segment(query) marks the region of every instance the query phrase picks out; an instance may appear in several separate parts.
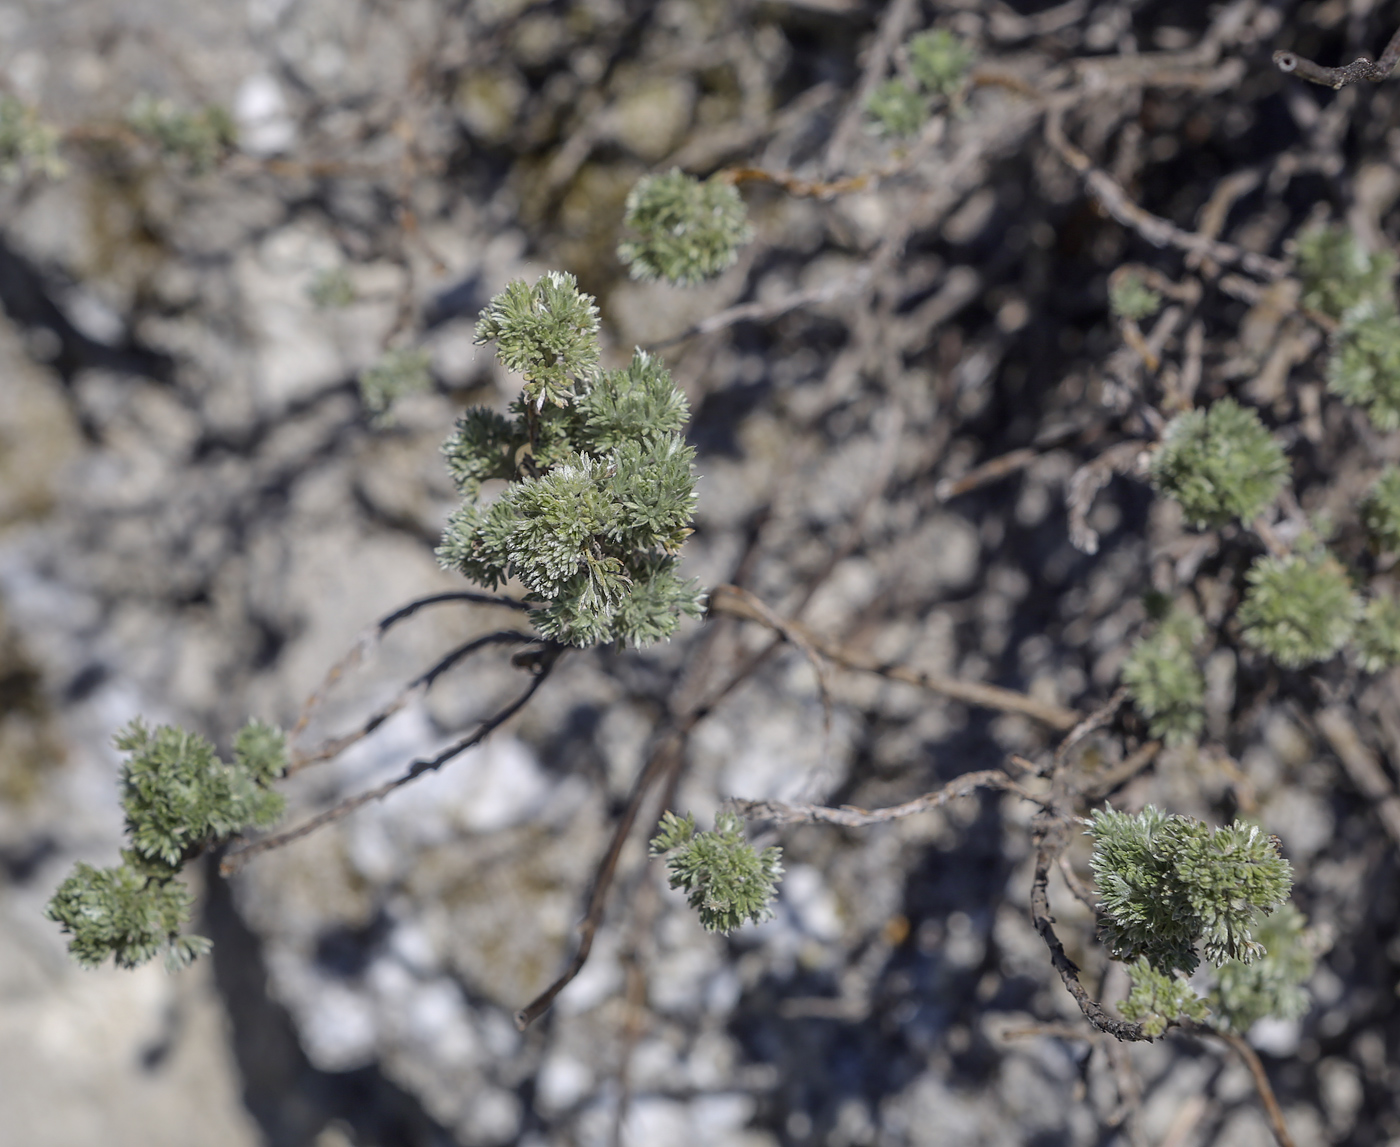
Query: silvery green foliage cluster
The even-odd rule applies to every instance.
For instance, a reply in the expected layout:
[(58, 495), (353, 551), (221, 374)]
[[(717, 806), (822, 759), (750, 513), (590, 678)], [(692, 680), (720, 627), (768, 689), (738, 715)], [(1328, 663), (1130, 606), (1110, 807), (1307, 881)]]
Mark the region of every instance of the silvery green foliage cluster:
[(760, 853), (745, 839), (743, 819), (730, 812), (718, 813), (714, 830), (697, 832), (694, 818), (689, 814), (683, 818), (667, 811), (650, 846), (651, 856), (666, 856), (670, 887), (686, 891), (690, 907), (697, 910), (702, 925), (708, 930), (729, 933), (748, 921), (758, 924), (772, 915), (771, 904), (782, 874), (781, 849), (769, 846)]
[(0, 183), (13, 183), (29, 175), (41, 174), (53, 178), (60, 177), (67, 169), (58, 154), (59, 133), (40, 118), (36, 109), (7, 94), (0, 94)]
[(1362, 607), (1344, 567), (1324, 549), (1320, 548), (1284, 557), (1264, 556), (1257, 558), (1245, 575), (1249, 586), (1237, 614), (1246, 642), (1265, 653), (1281, 666), (1295, 668), (1325, 660), (1339, 652), (1352, 636)]
[(633, 187), (625, 202), (624, 227), (630, 236), (619, 245), (617, 253), (633, 279), (647, 281), (664, 279), (676, 285), (690, 286), (719, 275), (735, 263), (740, 249), (752, 240), (753, 232), (748, 222), (746, 205), (734, 185), (717, 175), (703, 181), (674, 168), (668, 173), (644, 177)]
[(1163, 739), (1170, 746), (1194, 741), (1204, 725), (1203, 701), (1205, 688), (1204, 677), (1196, 661), (1195, 648), (1205, 637), (1205, 626), (1199, 616), (1177, 609), (1170, 612), (1151, 634), (1137, 640), (1123, 668), (1122, 678), (1139, 712), (1148, 720), (1151, 737)]
[(870, 127), (876, 134), (897, 139), (915, 136), (928, 120), (935, 99), (949, 100), (958, 93), (976, 56), (965, 43), (946, 29), (935, 29), (916, 34), (905, 44), (904, 51), (912, 83), (900, 78), (889, 79), (876, 86), (867, 98), (865, 109), (870, 118)]
[(1377, 673), (1400, 663), (1400, 602), (1385, 594), (1377, 594), (1367, 602), (1353, 638), (1353, 642), (1357, 663), (1363, 672)]
[(591, 379), (599, 364), (598, 311), (592, 296), (579, 291), (574, 276), (550, 270), (532, 286), (516, 279), (494, 298), (480, 315), (474, 334), (478, 346), (496, 341), (498, 358), (506, 368), (525, 378), (524, 399), (538, 411), (548, 404), (562, 408), (570, 403), (577, 385)]
[(1162, 295), (1147, 287), (1140, 277), (1130, 273), (1112, 284), (1109, 295), (1110, 309), (1118, 317), (1135, 321), (1140, 321), (1156, 313), (1162, 302)]
[(1275, 499), (1289, 476), (1289, 465), (1280, 445), (1252, 410), (1242, 407), (1231, 398), (1222, 398), (1206, 410), (1193, 410), (1177, 416), (1168, 424), (1161, 444), (1151, 460), (1151, 479), (1156, 489), (1179, 502), (1188, 521), (1199, 527), (1223, 525), (1234, 519), (1250, 522)]
[(356, 301), (357, 295), (354, 284), (345, 268), (339, 265), (319, 270), (307, 288), (307, 297), (320, 309), (340, 309), (349, 306)]
[(896, 139), (908, 138), (917, 134), (928, 120), (930, 108), (928, 97), (902, 79), (892, 78), (881, 83), (872, 90), (866, 101), (865, 110), (870, 117), (872, 130), (877, 134)]
[(1376, 548), (1382, 551), (1400, 551), (1400, 467), (1387, 466), (1372, 486), (1363, 500), (1361, 510), (1362, 520)]
[(1303, 231), (1296, 239), (1296, 256), (1299, 274), (1303, 284), (1302, 306), (1339, 320), (1348, 310), (1363, 301), (1388, 298), (1396, 269), (1395, 258), (1388, 253), (1366, 254), (1348, 228), (1337, 226), (1319, 226)]
[(1183, 973), (1174, 970), (1160, 971), (1152, 966), (1144, 956), (1129, 965), (1130, 993), (1118, 1007), (1124, 1018), (1142, 1024), (1145, 1033), (1153, 1037), (1161, 1036), (1171, 1023), (1186, 1019), (1200, 1023), (1207, 1020), (1209, 1010), (1206, 1000), (1197, 994)]
[[(450, 519), (438, 554), (444, 565), (489, 588), (515, 577), (525, 586), (535, 625), (548, 638), (579, 646), (615, 641), (641, 646), (671, 635), (683, 614), (698, 616), (701, 608), (697, 585), (679, 577), (679, 555), (695, 504), (693, 453), (680, 436), (689, 407), (660, 360), (638, 349), (628, 367), (607, 371), (597, 367), (596, 314), (591, 298), (578, 292), (571, 276), (554, 274), (543, 293), (515, 282), (487, 308), (478, 331), (498, 340), (503, 361), (526, 371), (526, 389), (507, 415), (480, 407), (465, 412), (443, 450), (463, 503)], [(482, 483), (504, 479), (506, 487), (489, 505), (482, 502)], [(551, 338), (576, 358), (547, 356)], [(555, 304), (563, 308), (560, 317), (547, 313)]]
[(380, 427), (391, 425), (393, 420), (392, 406), (397, 400), (410, 394), (423, 392), (432, 389), (431, 356), (426, 349), (405, 347), (387, 351), (376, 363), (361, 372), (357, 380), (362, 403), (371, 416), (373, 424)]
[(280, 816), (285, 801), (269, 786), (286, 768), (285, 739), (280, 729), (252, 720), (236, 736), (232, 763), (222, 762), (207, 739), (170, 725), (149, 729), (137, 718), (114, 739), (117, 748), (127, 754), (120, 780), (128, 843), (119, 866), (103, 869), (79, 863), (50, 900), (45, 913), (70, 935), (69, 951), (84, 966), (98, 966), (110, 955), (121, 968), (137, 967), (164, 949), (168, 966), (185, 965), (210, 947), (206, 938), (180, 934), (191, 913), (192, 897), (178, 878), (183, 865), (209, 847), (247, 828), (269, 826)]
[(1200, 963), (1199, 949), (1214, 966), (1230, 959), (1250, 963), (1263, 954), (1263, 947), (1251, 934), (1259, 919), (1286, 901), (1292, 886), (1291, 865), (1279, 855), (1277, 841), (1253, 826), (1238, 822), (1214, 830), (1193, 818), (1165, 814), (1149, 805), (1135, 816), (1111, 810), (1096, 810), (1090, 831), (1095, 843), (1091, 865), (1103, 904), (1102, 937), (1114, 958), (1129, 962), (1143, 957), (1158, 973), (1193, 972)]
[(1400, 427), (1400, 320), (1393, 289), (1397, 261), (1388, 253), (1366, 254), (1350, 231), (1340, 226), (1322, 226), (1303, 232), (1296, 241), (1298, 267), (1304, 286), (1302, 304), (1339, 322), (1331, 338), (1331, 352), (1326, 371), (1329, 390), (1350, 404), (1364, 408), (1375, 426), (1388, 431)]
[(132, 130), (152, 141), (164, 155), (185, 163), (196, 174), (208, 171), (237, 142), (234, 121), (223, 108), (213, 105), (193, 110), (181, 109), (172, 100), (155, 98), (146, 92), (136, 97), (127, 111), (126, 122)]
[(1313, 973), (1317, 957), (1315, 942), (1307, 930), (1305, 917), (1291, 904), (1285, 904), (1257, 925), (1255, 936), (1266, 952), (1253, 962), (1232, 960), (1224, 963), (1216, 970), (1216, 984), (1209, 997), (1213, 1025), (1242, 1035), (1263, 1018), (1295, 1019), (1305, 1014), (1311, 1004), (1309, 994), (1303, 986)]
[(931, 29), (913, 36), (905, 45), (909, 69), (916, 82), (927, 92), (949, 98), (956, 94), (975, 58), (975, 54), (963, 41), (947, 29)]
[(1349, 309), (1332, 337), (1332, 353), (1327, 366), (1328, 389), (1348, 403), (1363, 408), (1374, 425), (1380, 430), (1400, 429), (1400, 318), (1393, 301), (1386, 299), (1366, 299)]

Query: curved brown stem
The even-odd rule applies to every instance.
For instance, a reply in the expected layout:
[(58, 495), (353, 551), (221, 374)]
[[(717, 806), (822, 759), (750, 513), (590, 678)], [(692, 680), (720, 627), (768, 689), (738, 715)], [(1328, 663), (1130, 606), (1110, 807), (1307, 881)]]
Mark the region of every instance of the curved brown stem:
[(1184, 1030), (1199, 1036), (1213, 1036), (1230, 1045), (1242, 1058), (1251, 1075), (1257, 1092), (1264, 1107), (1274, 1135), (1280, 1147), (1297, 1147), (1287, 1128), (1282, 1111), (1259, 1056), (1246, 1040), (1235, 1033), (1224, 1031), (1188, 1021), (1181, 1025)]

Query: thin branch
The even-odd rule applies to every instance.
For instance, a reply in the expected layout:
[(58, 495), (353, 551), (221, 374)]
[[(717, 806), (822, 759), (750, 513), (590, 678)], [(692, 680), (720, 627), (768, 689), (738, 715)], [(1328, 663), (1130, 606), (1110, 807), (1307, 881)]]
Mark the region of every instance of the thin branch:
[(779, 187), (789, 195), (800, 198), (832, 199), (844, 194), (866, 189), (876, 180), (886, 175), (895, 173), (896, 168), (865, 173), (832, 181), (815, 181), (802, 179), (790, 172), (771, 172), (764, 169), (751, 167), (730, 167), (717, 172), (716, 178), (733, 185), (748, 182), (766, 183)]
[(1396, 30), (1380, 59), (1373, 63), (1368, 57), (1362, 56), (1349, 65), (1338, 67), (1324, 67), (1311, 60), (1286, 50), (1275, 51), (1272, 58), (1277, 68), (1285, 74), (1295, 74), (1301, 79), (1337, 90), (1365, 79), (1376, 84), (1388, 78), (1400, 60), (1400, 30)]
[(796, 805), (781, 802), (732, 799), (726, 803), (740, 815), (751, 820), (767, 820), (779, 824), (820, 823), (852, 828), (884, 823), (935, 809), (958, 797), (966, 796), (980, 789), (989, 788), (1012, 792), (1020, 797), (1043, 807), (1044, 799), (1031, 793), (1000, 770), (985, 770), (962, 775), (942, 788), (898, 805), (872, 810), (850, 806), (832, 807), (808, 804)]
[(1099, 535), (1088, 523), (1087, 518), (1096, 496), (1112, 479), (1115, 474), (1124, 474), (1139, 469), (1150, 443), (1143, 440), (1133, 439), (1113, 445), (1091, 461), (1079, 467), (1071, 477), (1067, 487), (1066, 500), (1070, 539), (1075, 548), (1086, 554), (1098, 553)]
[(1317, 714), (1316, 722), (1339, 759), (1352, 783), (1372, 803), (1386, 831), (1395, 843), (1400, 845), (1400, 799), (1374, 754), (1362, 741), (1347, 711), (1334, 705)]
[(626, 807), (614, 830), (608, 849), (596, 869), (589, 895), (587, 911), (579, 926), (579, 944), (569, 964), (556, 980), (533, 1000), (514, 1014), (515, 1025), (522, 1031), (547, 1011), (559, 993), (575, 979), (588, 959), (598, 929), (602, 921), (607, 898), (621, 853), (644, 801), (654, 782), (678, 760), (682, 734), (678, 727), (665, 735), (635, 782)]
[(1092, 889), (1077, 875), (1066, 855), (1062, 854), (1058, 857), (1057, 863), (1063, 877), (1072, 895), (1097, 916), (1099, 905)]
[(397, 624), (429, 606), (452, 602), (465, 602), (473, 604), (495, 605), (526, 611), (533, 608), (530, 604), (502, 595), (492, 595), (469, 591), (453, 591), (427, 596), (410, 602), (382, 618), (367, 629), (352, 646), (331, 668), (318, 686), (306, 699), (297, 720), (289, 734), (289, 740), (294, 740), (306, 727), (327, 693), (342, 676), (362, 660), (366, 653), (376, 645)]
[[(961, 680), (937, 674), (921, 672), (843, 647), (819, 637), (799, 622), (786, 620), (785, 624), (793, 633), (800, 633), (811, 646), (830, 660), (848, 669), (874, 673), (895, 680), (899, 680), (975, 706), (1024, 715), (1061, 731), (1070, 731), (1084, 716), (1077, 711), (1039, 701), (1025, 694), (995, 686)], [(720, 585), (710, 591), (710, 614), (725, 614), (767, 624), (767, 620), (749, 607), (743, 596), (729, 592), (735, 587)]]
[(804, 627), (780, 617), (757, 596), (739, 586), (727, 585), (722, 587), (727, 597), (742, 602), (746, 618), (757, 620), (798, 648), (812, 665), (816, 675), (823, 712), (823, 754), (830, 735), (832, 719), (832, 705), (829, 683), (829, 670), (826, 662), (815, 647)]
[(1237, 1034), (1209, 1027), (1190, 1021), (1184, 1021), (1181, 1025), (1182, 1029), (1198, 1036), (1211, 1036), (1222, 1040), (1235, 1050), (1245, 1062), (1266, 1112), (1274, 1135), (1280, 1147), (1296, 1147), (1287, 1127), (1284, 1117), (1261, 1060), (1247, 1041)]
[(1041, 452), (1029, 447), (1011, 451), (978, 466), (958, 479), (944, 479), (937, 483), (934, 491), (936, 499), (945, 503), (961, 495), (1019, 472), (1041, 456)]
[(549, 675), (564, 647), (553, 647), (554, 657), (544, 661), (526, 689), (511, 703), (480, 723), (475, 731), (432, 757), (413, 761), (403, 774), (375, 788), (346, 799), (295, 827), (240, 847), (226, 855), (220, 865), (220, 875), (228, 876), (238, 871), (252, 858), (303, 838), (325, 825), (341, 819), (364, 805), (380, 799), (427, 773), (437, 770), (468, 749), (478, 744), (527, 704)]
[(1146, 743), (1131, 753), (1118, 764), (1094, 778), (1091, 785), (1081, 790), (1081, 798), (1090, 803), (1103, 799), (1151, 764), (1162, 748), (1162, 742), (1155, 740)]
[(766, 323), (799, 308), (828, 302), (859, 293), (869, 284), (872, 274), (871, 265), (858, 268), (845, 278), (835, 278), (820, 286), (790, 294), (770, 303), (754, 302), (740, 304), (714, 314), (677, 334), (649, 345), (647, 349), (654, 352), (664, 349), (691, 338), (713, 333), (741, 322)]
[(1289, 270), (1285, 263), (1194, 232), (1187, 231), (1137, 205), (1110, 175), (1094, 165), (1087, 155), (1068, 141), (1064, 133), (1062, 109), (1054, 108), (1046, 115), (1045, 139), (1067, 164), (1081, 175), (1090, 194), (1111, 217), (1135, 231), (1158, 248), (1170, 246), (1207, 257), (1222, 265), (1238, 265), (1251, 274), (1268, 279), (1282, 278)]
[(1141, 1025), (1113, 1018), (1100, 1003), (1092, 998), (1079, 980), (1079, 968), (1068, 956), (1053, 927), (1054, 918), (1051, 914), (1048, 897), (1049, 868), (1065, 846), (1066, 825), (1052, 813), (1037, 814), (1034, 836), (1036, 848), (1036, 857), (1031, 896), (1032, 923), (1050, 950), (1052, 964), (1084, 1015), (1095, 1028), (1120, 1040), (1142, 1041), (1151, 1039)]
[(358, 729), (338, 737), (329, 738), (313, 751), (293, 753), (283, 776), (289, 776), (313, 764), (332, 759), (354, 744), (368, 736), (399, 711), (416, 695), (427, 692), (440, 676), (471, 654), (488, 646), (504, 644), (531, 644), (540, 642), (539, 635), (516, 631), (499, 631), (473, 640), (455, 648), (408, 685), (388, 704), (365, 720)]
[(1070, 752), (1079, 744), (1094, 732), (1110, 723), (1128, 697), (1130, 691), (1125, 687), (1120, 687), (1102, 706), (1083, 718), (1068, 734), (1056, 749), (1052, 769), (1058, 772), (1067, 760)]

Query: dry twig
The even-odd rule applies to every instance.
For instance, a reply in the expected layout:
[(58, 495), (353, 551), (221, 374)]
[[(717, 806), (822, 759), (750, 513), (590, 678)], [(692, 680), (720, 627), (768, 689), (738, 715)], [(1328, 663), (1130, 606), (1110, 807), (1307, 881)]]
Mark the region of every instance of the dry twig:
[[(961, 680), (937, 674), (920, 672), (904, 666), (884, 662), (872, 656), (842, 647), (818, 637), (799, 622), (786, 620), (785, 625), (794, 634), (800, 633), (809, 645), (828, 659), (844, 667), (906, 682), (972, 705), (1028, 716), (1058, 730), (1069, 730), (1079, 722), (1082, 715), (1073, 710), (1035, 700), (1025, 694), (995, 686)], [(769, 625), (767, 618), (751, 608), (744, 596), (730, 592), (735, 587), (720, 585), (710, 592), (710, 614), (726, 614)]]
[(807, 804), (797, 805), (780, 802), (731, 799), (728, 803), (739, 815), (751, 820), (767, 820), (779, 824), (820, 823), (852, 828), (884, 823), (935, 809), (958, 797), (966, 796), (980, 789), (989, 788), (1012, 792), (1021, 798), (1043, 806), (1043, 799), (1031, 793), (1000, 770), (984, 770), (963, 775), (942, 788), (898, 805), (872, 810), (849, 806), (833, 807)]

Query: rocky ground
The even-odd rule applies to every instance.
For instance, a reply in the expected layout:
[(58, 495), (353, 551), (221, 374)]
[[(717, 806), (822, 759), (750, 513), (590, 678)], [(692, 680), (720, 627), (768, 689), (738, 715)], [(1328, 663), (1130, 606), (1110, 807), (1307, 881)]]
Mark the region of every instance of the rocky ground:
[[(1277, 259), (1303, 220), (1329, 210), (1378, 246), (1396, 235), (1396, 83), (1332, 93), (1285, 81), (1268, 61), (1280, 44), (1333, 60), (1376, 51), (1394, 29), (1375, 4), (962, 3), (442, 0), (253, 0), (242, 6), (15, 0), (0, 7), (2, 85), (65, 130), (66, 174), (0, 188), (0, 1142), (46, 1145), (675, 1145), (1264, 1144), (1272, 1140), (1248, 1071), (1225, 1045), (1181, 1035), (1127, 1048), (1090, 1034), (1029, 922), (1030, 811), (993, 793), (880, 827), (773, 829), (788, 869), (775, 919), (724, 938), (705, 933), (633, 834), (589, 963), (544, 1019), (521, 1034), (510, 1018), (563, 967), (596, 865), (659, 727), (768, 640), (733, 620), (688, 623), (668, 646), (570, 654), (521, 717), (452, 767), (222, 880), (212, 859), (197, 872), (213, 955), (183, 974), (78, 970), (41, 908), (74, 859), (111, 864), (123, 836), (111, 734), (134, 715), (186, 724), (224, 744), (250, 714), (291, 726), (304, 699), (371, 622), (412, 598), (460, 586), (431, 553), (454, 496), (437, 451), (462, 405), (507, 403), (518, 384), (471, 342), (475, 313), (510, 278), (565, 268), (599, 298), (609, 362), (658, 343), (691, 401), (701, 496), (688, 567), (707, 586), (738, 579), (780, 614), (881, 658), (1087, 710), (1110, 695), (1149, 588), (1226, 602), (1241, 579), (1240, 539), (1195, 535), (1138, 479), (1114, 476), (1086, 514), (1097, 549), (1073, 545), (1065, 490), (1079, 466), (1142, 430), (1133, 392), (1149, 385), (1106, 310), (1106, 275), (1133, 259), (1180, 279), (1192, 269), (1100, 211), (1042, 132), (1051, 104), (1084, 149), (1146, 208), (1190, 230), (1223, 184), (1244, 188), (1214, 226), (1227, 241)], [(1307, 1018), (1253, 1031), (1297, 1144), (1400, 1142), (1397, 844), (1311, 719), (1320, 695), (1352, 688), (1360, 732), (1393, 787), (1400, 745), (1398, 678), (1284, 677), (1224, 645), (1209, 660), (1208, 748), (1166, 753), (1113, 798), (1211, 819), (1246, 813), (1280, 836), (1298, 877), (1297, 902), (1329, 941)], [(872, 675), (834, 673), (831, 733), (811, 665), (794, 649), (767, 660), (689, 735), (674, 806), (708, 819), (727, 796), (885, 806), (1054, 743), (1044, 727)], [(986, 76), (883, 182), (829, 201), (745, 188), (758, 238), (726, 276), (693, 291), (629, 281), (613, 255), (626, 190), (645, 172), (740, 163), (820, 177), (888, 166), (893, 152), (848, 110), (894, 31), (949, 26), (977, 45)], [(1159, 354), (1197, 366), (1202, 394), (1245, 393), (1289, 440), (1307, 509), (1346, 506), (1345, 476), (1400, 452), (1327, 396), (1302, 328), (1219, 288), (1221, 267), (1197, 267), (1206, 300), (1162, 330)], [(505, 653), (472, 660), (341, 757), (288, 782), (294, 817), (393, 775), (519, 690)], [(442, 605), (402, 625), (331, 692), (310, 735), (349, 728), (450, 647), (501, 625), (491, 607)], [(204, 172), (124, 132), (119, 115), (140, 94), (231, 110), (240, 146)], [(401, 403), (387, 428), (363, 411), (354, 380), (390, 344), (429, 349), (435, 388)], [(1127, 984), (1057, 875), (1051, 890), (1061, 933), (1095, 995), (1121, 1000)], [(960, 493), (947, 484), (1015, 450), (1005, 476)], [(343, 270), (354, 301), (325, 308), (311, 288)], [(1111, 765), (1140, 730), (1126, 721), (1092, 747)]]

